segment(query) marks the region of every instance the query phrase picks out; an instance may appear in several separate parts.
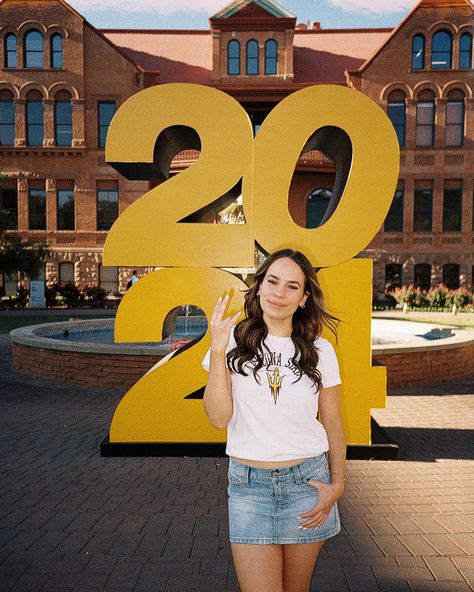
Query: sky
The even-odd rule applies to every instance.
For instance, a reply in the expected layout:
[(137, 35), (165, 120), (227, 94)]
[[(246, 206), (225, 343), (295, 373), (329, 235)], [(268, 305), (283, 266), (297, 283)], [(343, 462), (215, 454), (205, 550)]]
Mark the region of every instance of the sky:
[[(119, 3), (115, 0), (66, 0), (93, 25), (98, 28), (193, 29), (209, 29), (209, 17), (230, 4), (230, 0), (124, 0)], [(297, 22), (317, 21), (321, 23), (322, 28), (362, 28), (395, 27), (417, 2), (416, 0), (279, 0), (279, 4), (297, 17)]]

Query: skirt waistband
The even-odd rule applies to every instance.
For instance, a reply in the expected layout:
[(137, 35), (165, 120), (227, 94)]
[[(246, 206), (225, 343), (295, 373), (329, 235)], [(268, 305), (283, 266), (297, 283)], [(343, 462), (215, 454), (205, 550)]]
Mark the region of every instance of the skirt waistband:
[(306, 483), (307, 479), (314, 477), (316, 473), (328, 469), (327, 453), (326, 452), (314, 457), (311, 457), (299, 464), (285, 468), (271, 468), (267, 469), (261, 468), (256, 468), (237, 462), (229, 458), (229, 473), (244, 483), (248, 485), (250, 481), (269, 482), (277, 480), (285, 481), (290, 480), (295, 482), (300, 485)]

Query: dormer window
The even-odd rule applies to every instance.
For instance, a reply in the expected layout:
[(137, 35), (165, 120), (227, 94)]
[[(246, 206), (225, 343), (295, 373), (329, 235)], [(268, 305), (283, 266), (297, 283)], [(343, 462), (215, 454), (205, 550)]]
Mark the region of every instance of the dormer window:
[(259, 50), (258, 41), (252, 39), (247, 42), (246, 49), (246, 75), (259, 75)]
[(240, 42), (234, 39), (228, 43), (228, 65), (227, 69), (230, 76), (240, 75)]

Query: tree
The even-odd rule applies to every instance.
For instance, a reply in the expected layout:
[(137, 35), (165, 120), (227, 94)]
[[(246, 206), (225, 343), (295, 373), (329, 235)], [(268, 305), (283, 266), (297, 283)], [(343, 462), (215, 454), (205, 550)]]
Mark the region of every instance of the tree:
[[(11, 219), (11, 212), (8, 210), (0, 210), (0, 271), (7, 275), (15, 274), (19, 272), (21, 277), (36, 277), (44, 263), (51, 254), (46, 243), (42, 241), (31, 240), (33, 239), (24, 240), (17, 234), (11, 231), (5, 232), (12, 228)], [(1, 175), (0, 177), (0, 186), (1, 184)]]

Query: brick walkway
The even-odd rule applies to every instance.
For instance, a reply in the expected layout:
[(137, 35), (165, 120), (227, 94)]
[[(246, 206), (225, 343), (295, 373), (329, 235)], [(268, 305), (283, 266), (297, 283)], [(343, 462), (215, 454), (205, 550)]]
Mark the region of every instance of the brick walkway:
[[(8, 336), (0, 336), (0, 592), (221, 592), (238, 590), (230, 560), (226, 513), (226, 459), (215, 458), (100, 458), (98, 449), (121, 393), (62, 385), (25, 378), (11, 371)], [(472, 592), (474, 588), (474, 488), (473, 433), (474, 375), (472, 379), (397, 392), (390, 397), (387, 409), (373, 412), (377, 419), (400, 444), (400, 461), (349, 461), (347, 491), (341, 505), (344, 531), (325, 546), (313, 580), (312, 592)]]

